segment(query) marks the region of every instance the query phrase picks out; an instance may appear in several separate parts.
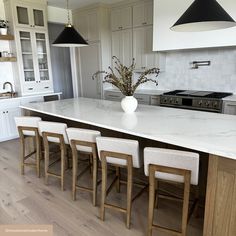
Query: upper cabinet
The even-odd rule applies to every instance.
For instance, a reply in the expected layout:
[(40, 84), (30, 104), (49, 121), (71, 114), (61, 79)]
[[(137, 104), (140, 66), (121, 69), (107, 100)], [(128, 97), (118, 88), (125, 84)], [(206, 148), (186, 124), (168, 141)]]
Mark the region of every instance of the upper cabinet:
[(144, 2), (140, 4), (134, 5), (133, 8), (133, 27), (136, 27), (148, 25), (152, 25), (153, 23), (153, 3), (152, 1), (150, 2)]
[(159, 60), (158, 53), (152, 51), (152, 37), (153, 31), (152, 26), (147, 26), (143, 27), (133, 28), (133, 57), (135, 58), (136, 62), (136, 69), (140, 70), (149, 69), (154, 67), (159, 66)]
[[(112, 32), (112, 56), (116, 56), (123, 64), (128, 66), (131, 65), (132, 61), (132, 30), (130, 29), (126, 29), (128, 30), (124, 30)], [(112, 65), (114, 69), (114, 67), (116, 65)]]
[(87, 11), (78, 13), (73, 15), (74, 24), (76, 28), (78, 31), (86, 41), (95, 41), (99, 40), (99, 33), (98, 16), (98, 12), (95, 10), (89, 10)]
[(26, 3), (19, 1), (18, 1), (14, 3), (14, 14), (16, 26), (19, 27), (40, 28), (40, 29), (47, 28), (47, 21), (46, 6), (39, 4)]
[[(232, 46), (236, 46), (236, 28), (234, 27), (226, 29), (202, 32), (176, 32), (171, 30), (170, 27), (175, 23), (191, 4), (192, 4), (193, 0), (175, 1), (177, 0), (154, 0), (154, 19), (153, 50), (158, 51), (163, 51), (183, 49), (206, 48)], [(236, 7), (235, 0), (218, 0), (219, 4), (236, 20)]]
[(111, 14), (111, 27), (112, 31), (122, 30), (132, 28), (132, 7), (128, 6), (127, 7), (123, 7), (112, 9)]
[(10, 23), (10, 29), (15, 33), (15, 41), (11, 44), (12, 50), (17, 56), (17, 66), (14, 70), (14, 80), (15, 88), (19, 95), (29, 95), (33, 94), (53, 92), (53, 84), (51, 66), (47, 21), (47, 4), (46, 0), (37, 0), (33, 1), (19, 0), (5, 0), (5, 6), (7, 19)]

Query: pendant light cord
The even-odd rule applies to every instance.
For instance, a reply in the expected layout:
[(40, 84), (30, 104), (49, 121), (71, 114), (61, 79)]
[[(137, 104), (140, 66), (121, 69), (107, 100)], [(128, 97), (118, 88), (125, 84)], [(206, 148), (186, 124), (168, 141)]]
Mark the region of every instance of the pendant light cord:
[(67, 10), (68, 22), (67, 26), (70, 27), (72, 26), (70, 18), (69, 5), (69, 0), (67, 0)]

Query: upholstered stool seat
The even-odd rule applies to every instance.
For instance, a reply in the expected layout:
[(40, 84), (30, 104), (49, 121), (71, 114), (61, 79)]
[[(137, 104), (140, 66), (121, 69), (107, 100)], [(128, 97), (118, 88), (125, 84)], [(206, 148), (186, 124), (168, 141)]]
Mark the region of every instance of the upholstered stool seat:
[[(61, 189), (64, 190), (65, 171), (68, 164), (67, 153), (67, 147), (69, 143), (69, 142), (66, 131), (67, 127), (67, 124), (63, 123), (55, 122), (41, 121), (38, 123), (39, 131), (40, 134), (43, 138), (44, 147), (45, 169), (45, 182), (47, 185), (49, 176), (53, 176), (59, 178), (61, 181)], [(50, 156), (50, 143), (58, 144), (60, 148), (61, 174), (51, 173), (53, 172), (49, 171), (49, 167), (55, 163), (49, 164)]]
[[(76, 189), (92, 192), (93, 194), (93, 205), (96, 206), (97, 196), (97, 180), (98, 162), (97, 149), (96, 142), (96, 138), (101, 136), (101, 132), (97, 131), (85, 129), (73, 128), (68, 128), (66, 131), (68, 136), (72, 151), (73, 164), (72, 185), (72, 196), (74, 201), (76, 197)], [(91, 188), (81, 186), (77, 184), (78, 166), (78, 153), (92, 157), (93, 175), (93, 187)], [(81, 171), (82, 175), (86, 171)]]
[[(153, 228), (156, 228), (162, 231), (171, 233), (175, 235), (179, 235), (184, 236), (186, 235), (188, 216), (189, 201), (190, 191), (190, 185), (198, 185), (199, 165), (199, 154), (197, 153), (181, 151), (156, 148), (148, 147), (144, 149), (144, 159), (145, 175), (149, 176), (149, 199), (148, 222), (148, 236), (151, 236)], [(156, 225), (153, 224), (154, 213), (155, 197), (156, 179), (171, 182), (180, 183), (184, 183), (184, 195), (183, 202), (182, 223), (181, 230), (179, 231)]]
[[(36, 168), (37, 176), (40, 177), (40, 169), (41, 151), (41, 147), (40, 136), (38, 130), (38, 122), (42, 120), (41, 119), (40, 117), (31, 117), (24, 116), (20, 117), (15, 117), (15, 122), (18, 129), (19, 134), (20, 138), (20, 157), (21, 173), (23, 176), (24, 172), (24, 167), (27, 166), (31, 166)], [(34, 141), (35, 151), (27, 155), (25, 154), (26, 152), (26, 144), (25, 139), (28, 138), (32, 138)], [(35, 153), (36, 159), (35, 163), (30, 163), (25, 161)]]

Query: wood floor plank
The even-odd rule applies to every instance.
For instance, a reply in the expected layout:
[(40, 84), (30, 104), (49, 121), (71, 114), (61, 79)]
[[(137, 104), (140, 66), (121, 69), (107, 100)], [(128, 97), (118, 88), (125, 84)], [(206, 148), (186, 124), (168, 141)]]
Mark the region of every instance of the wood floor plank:
[[(57, 178), (49, 177), (49, 185), (45, 186), (43, 176), (39, 179), (37, 177), (34, 169), (26, 167), (24, 176), (20, 176), (19, 160), (18, 156), (19, 148), (18, 140), (14, 140), (8, 142), (0, 143), (0, 224), (52, 224), (54, 229), (54, 236), (90, 236), (94, 235), (99, 236), (145, 236), (147, 227), (147, 216), (148, 196), (147, 192), (135, 201), (132, 208), (131, 227), (129, 231), (125, 226), (125, 219), (124, 214), (107, 209), (104, 223), (99, 219), (100, 185), (98, 189), (98, 207), (93, 207), (92, 202), (92, 194), (85, 192), (77, 191), (77, 200), (72, 202), (71, 193), (71, 171), (66, 171), (65, 191), (60, 191), (60, 183)], [(178, 227), (181, 220), (181, 204), (176, 204), (175, 202), (160, 200), (160, 205), (158, 211), (155, 210), (155, 217), (158, 222), (162, 224), (168, 224), (174, 227)], [(197, 219), (193, 217), (190, 222), (188, 228), (188, 235), (194, 236), (198, 236), (202, 235), (202, 231), (203, 219)], [(126, 186), (122, 186), (120, 194), (116, 193), (115, 189), (111, 191), (108, 200), (125, 206), (126, 194)], [(90, 173), (81, 179), (81, 184), (86, 185), (90, 177)], [(154, 231), (153, 235), (165, 236), (166, 234)]]

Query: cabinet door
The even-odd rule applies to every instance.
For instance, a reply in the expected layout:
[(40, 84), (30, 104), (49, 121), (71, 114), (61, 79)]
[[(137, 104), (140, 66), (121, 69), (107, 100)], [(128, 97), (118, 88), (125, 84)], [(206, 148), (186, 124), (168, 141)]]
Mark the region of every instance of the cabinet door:
[(97, 11), (92, 11), (87, 14), (88, 28), (88, 40), (91, 41), (95, 41), (99, 40), (99, 33), (98, 16)]
[(223, 106), (223, 113), (225, 114), (236, 115), (236, 102), (230, 101), (224, 101)]
[[(123, 64), (128, 66), (131, 65), (132, 61), (132, 30), (124, 30), (120, 31), (112, 32), (112, 56), (115, 56), (119, 58), (119, 59)], [(114, 65), (113, 63), (113, 67), (114, 69)]]
[(18, 30), (17, 33), (19, 40), (19, 51), (18, 55), (22, 55), (17, 58), (19, 58), (18, 62), (20, 74), (20, 78), (22, 82), (23, 85), (24, 83), (24, 93), (32, 93), (35, 89), (37, 79), (37, 75), (35, 65), (35, 59), (34, 44), (33, 33), (29, 31), (23, 30)]
[(149, 2), (148, 2), (144, 4), (144, 19), (145, 21), (143, 22), (147, 25), (153, 25), (153, 1)]
[(88, 19), (86, 14), (79, 14), (81, 15), (76, 15), (75, 18), (75, 27), (84, 39), (87, 41), (89, 40), (88, 33)]
[(0, 141), (6, 140), (6, 138), (8, 135), (8, 131), (6, 123), (6, 114), (5, 116), (6, 111), (1, 110), (0, 113)]
[(127, 66), (129, 66), (131, 65), (133, 56), (132, 55), (132, 30), (128, 29), (129, 30), (124, 30), (120, 31), (121, 36), (120, 43), (121, 43), (120, 48), (120, 59), (123, 64)]
[(111, 27), (112, 31), (121, 30), (122, 24), (120, 17), (121, 15), (121, 10), (119, 9), (115, 9), (111, 11)]
[(125, 29), (131, 28), (132, 26), (132, 8), (130, 7), (125, 7), (123, 8), (113, 9), (111, 12), (111, 27), (112, 31), (120, 30)]
[(153, 42), (153, 27), (151, 26), (146, 26), (145, 29), (145, 51), (144, 58), (145, 56), (143, 67), (148, 68), (159, 67), (159, 57), (157, 52), (153, 52), (152, 50)]
[(147, 26), (143, 27), (133, 28), (133, 55), (136, 61), (136, 69), (140, 70), (141, 68), (142, 70), (146, 69), (159, 66), (158, 54), (157, 53), (152, 51), (152, 45), (153, 31), (152, 26)]
[(143, 27), (139, 27), (141, 28), (137, 28), (133, 29), (133, 56), (135, 59), (136, 65), (136, 69), (145, 69), (144, 67), (146, 66), (144, 58), (145, 46), (145, 28)]
[(153, 23), (153, 3), (151, 2), (146, 2), (146, 3), (135, 5), (133, 8), (133, 27), (145, 26), (146, 25), (152, 25)]
[(33, 22), (32, 23), (34, 28), (47, 28), (47, 23), (46, 8), (42, 6), (34, 6), (31, 8), (32, 20)]
[(20, 27), (32, 27), (32, 19), (31, 10), (30, 6), (22, 4), (17, 3), (14, 5), (14, 9), (15, 15), (14, 13), (16, 25)]
[(20, 116), (21, 116), (21, 109), (19, 108), (11, 108), (13, 109), (8, 109), (5, 115), (6, 115), (7, 124), (8, 132), (8, 137), (10, 138), (18, 136), (18, 132), (16, 127), (14, 118)]
[(40, 28), (47, 28), (47, 23), (46, 8), (43, 6), (35, 4), (28, 4), (16, 3), (14, 7), (15, 9), (16, 25), (20, 27)]
[(81, 93), (83, 97), (94, 98), (99, 99), (101, 98), (102, 82), (102, 77), (101, 75), (99, 80), (99, 78), (92, 80), (92, 75), (96, 72), (100, 70), (100, 62), (101, 58), (100, 51), (100, 45), (99, 43), (95, 43), (93, 44), (88, 45), (90, 46), (80, 48), (78, 54), (79, 52), (79, 58), (81, 65)]

